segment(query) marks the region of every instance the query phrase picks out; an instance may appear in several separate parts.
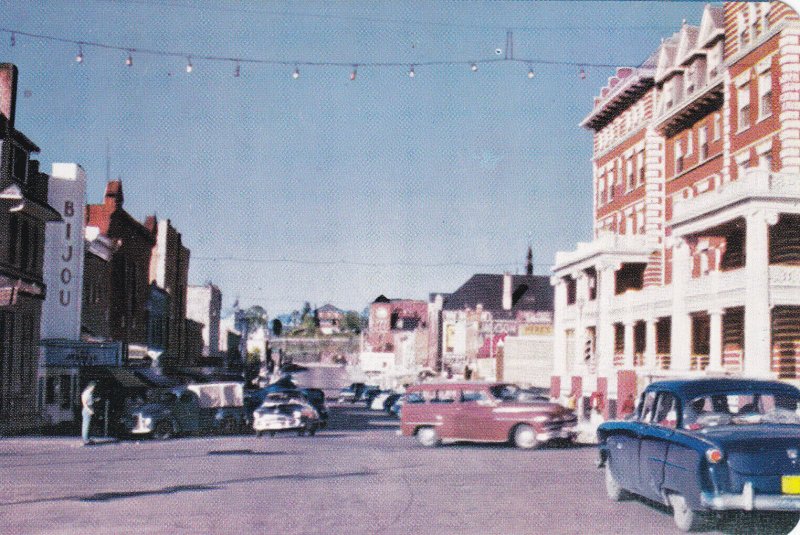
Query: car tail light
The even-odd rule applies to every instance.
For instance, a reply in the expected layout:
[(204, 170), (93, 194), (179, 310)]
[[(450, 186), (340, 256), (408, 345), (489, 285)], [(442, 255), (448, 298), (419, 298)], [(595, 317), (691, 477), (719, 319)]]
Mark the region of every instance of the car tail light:
[(719, 463), (724, 458), (722, 453), (719, 449), (714, 448), (706, 450), (706, 457), (709, 462), (713, 464)]

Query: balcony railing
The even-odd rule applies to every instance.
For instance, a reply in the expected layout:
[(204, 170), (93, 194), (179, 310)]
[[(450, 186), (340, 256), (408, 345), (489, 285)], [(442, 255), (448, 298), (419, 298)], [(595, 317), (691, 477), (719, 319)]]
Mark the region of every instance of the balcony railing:
[(652, 248), (649, 244), (648, 235), (636, 234), (623, 235), (605, 231), (600, 233), (596, 239), (590, 242), (579, 242), (574, 251), (556, 252), (556, 269), (561, 266), (567, 266), (602, 253), (623, 253), (648, 254)]
[(776, 199), (790, 198), (800, 200), (800, 183), (795, 175), (771, 172), (765, 169), (748, 169), (743, 177), (737, 180), (725, 183), (715, 190), (699, 196), (676, 203), (673, 207), (672, 224), (677, 223), (691, 219), (749, 198)]

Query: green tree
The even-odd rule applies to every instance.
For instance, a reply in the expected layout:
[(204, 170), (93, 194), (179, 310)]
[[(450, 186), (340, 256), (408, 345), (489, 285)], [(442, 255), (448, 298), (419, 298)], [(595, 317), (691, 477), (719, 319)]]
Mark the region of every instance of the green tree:
[(353, 311), (346, 312), (344, 317), (343, 324), (344, 330), (350, 332), (358, 334), (362, 331), (362, 323), (361, 316), (357, 312)]

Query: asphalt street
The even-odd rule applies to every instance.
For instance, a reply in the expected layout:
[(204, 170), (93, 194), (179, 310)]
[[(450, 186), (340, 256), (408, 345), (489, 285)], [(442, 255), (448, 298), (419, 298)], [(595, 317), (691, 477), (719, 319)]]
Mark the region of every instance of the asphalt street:
[[(425, 450), (412, 439), (396, 436), (396, 420), (357, 405), (333, 406), (330, 427), (313, 438), (288, 434), (271, 437), (240, 436), (109, 443), (84, 448), (73, 438), (7, 438), (0, 441), (0, 534), (64, 533), (141, 533), (444, 534), (539, 534), (617, 534), (677, 533), (668, 509), (638, 499), (614, 504), (605, 497), (602, 472), (595, 467), (595, 447), (549, 447), (525, 452), (506, 446), (459, 444)], [(730, 515), (710, 533), (788, 533), (793, 527), (792, 519), (768, 515), (752, 516)]]

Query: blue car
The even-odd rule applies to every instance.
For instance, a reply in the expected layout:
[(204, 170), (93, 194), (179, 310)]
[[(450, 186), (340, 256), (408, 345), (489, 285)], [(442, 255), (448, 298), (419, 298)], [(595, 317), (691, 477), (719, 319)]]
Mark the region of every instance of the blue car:
[(632, 493), (672, 507), (675, 524), (684, 531), (691, 531), (707, 525), (715, 511), (800, 511), (800, 417), (798, 413), (800, 390), (782, 382), (739, 379), (698, 379), (654, 382), (642, 394), (636, 411), (629, 420), (605, 422), (598, 427), (599, 467), (605, 467), (606, 492), (611, 500), (620, 501)]

